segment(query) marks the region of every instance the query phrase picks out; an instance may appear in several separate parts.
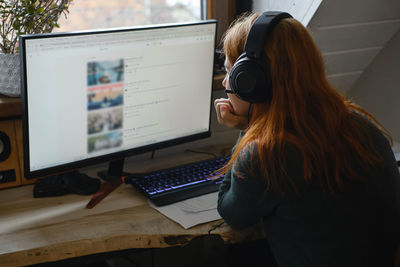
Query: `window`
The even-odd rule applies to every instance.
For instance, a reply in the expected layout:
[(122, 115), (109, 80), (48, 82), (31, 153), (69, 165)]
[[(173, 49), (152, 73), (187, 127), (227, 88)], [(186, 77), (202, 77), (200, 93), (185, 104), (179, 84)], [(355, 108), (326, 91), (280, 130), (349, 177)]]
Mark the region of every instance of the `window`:
[(53, 30), (56, 32), (60, 32), (82, 30), (132, 26), (139, 25), (155, 24), (175, 22), (192, 21), (198, 20), (205, 18), (206, 0), (112, 0), (73, 0), (71, 4), (66, 19), (63, 15), (58, 22), (60, 27)]
[(222, 36), (229, 26), (231, 22), (235, 19), (236, 9), (236, 1), (240, 0), (207, 0), (207, 17), (210, 18), (217, 19), (218, 23), (217, 36), (217, 45), (219, 45)]
[(83, 30), (119, 27), (126, 27), (138, 25), (156, 24), (163, 23), (189, 21), (211, 18), (218, 20), (217, 41), (218, 46), (222, 35), (226, 30), (235, 17), (236, 9), (236, 0), (111, 0), (73, 0), (66, 18), (63, 15), (58, 22), (61, 28), (55, 28), (54, 31), (59, 32)]

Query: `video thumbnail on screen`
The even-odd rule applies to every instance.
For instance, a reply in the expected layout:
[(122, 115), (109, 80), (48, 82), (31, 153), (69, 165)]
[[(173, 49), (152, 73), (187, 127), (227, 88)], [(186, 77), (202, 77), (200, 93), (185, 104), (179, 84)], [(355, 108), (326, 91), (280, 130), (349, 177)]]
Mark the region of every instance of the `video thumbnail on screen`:
[(92, 61), (87, 63), (87, 108), (88, 112), (87, 117), (88, 149), (88, 153), (90, 153), (121, 146), (123, 142), (123, 137), (122, 133), (123, 125), (124, 84), (124, 59), (116, 59), (118, 60)]

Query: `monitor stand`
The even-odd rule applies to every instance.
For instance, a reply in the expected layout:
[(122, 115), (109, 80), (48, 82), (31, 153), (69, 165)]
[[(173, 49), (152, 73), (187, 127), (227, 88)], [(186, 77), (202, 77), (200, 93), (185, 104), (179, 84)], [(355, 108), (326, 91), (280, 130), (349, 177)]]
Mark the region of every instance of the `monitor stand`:
[(97, 173), (100, 178), (105, 181), (111, 183), (117, 182), (117, 181), (122, 179), (122, 177), (127, 175), (130, 174), (123, 171), (124, 163), (124, 158), (116, 160), (110, 161), (108, 166), (108, 170), (104, 170)]
[(108, 170), (98, 172), (98, 176), (105, 181), (101, 186), (99, 190), (94, 194), (89, 202), (85, 207), (91, 209), (96, 205), (109, 194), (122, 184), (123, 180), (123, 176), (129, 175), (123, 171), (124, 159), (117, 159), (119, 160), (110, 161), (108, 168)]

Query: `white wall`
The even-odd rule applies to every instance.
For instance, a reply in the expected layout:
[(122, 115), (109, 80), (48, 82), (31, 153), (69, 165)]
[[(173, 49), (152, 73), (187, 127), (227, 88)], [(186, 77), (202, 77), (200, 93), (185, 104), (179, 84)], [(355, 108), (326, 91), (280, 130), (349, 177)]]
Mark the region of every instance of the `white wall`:
[(312, 17), (319, 6), (323, 0), (278, 0), (280, 1), (272, 0), (253, 0), (253, 9), (255, 12), (276, 11), (282, 11), (290, 13), (293, 17), (299, 21), (305, 26), (307, 26)]
[(374, 59), (351, 89), (348, 91), (347, 96), (356, 103), (362, 106), (375, 116), (391, 134), (393, 139), (398, 142), (400, 141), (400, 31), (398, 31), (382, 50)]
[[(362, 106), (379, 120), (390, 133), (395, 141), (400, 142), (400, 121), (397, 112), (400, 108), (400, 0), (325, 0), (316, 2), (312, 0), (253, 0), (254, 11), (260, 12), (270, 10), (281, 10), (291, 12), (300, 22), (302, 17), (308, 18), (307, 26), (314, 38), (324, 57), (327, 70), (328, 78), (337, 89), (358, 104)], [(306, 17), (301, 14), (308, 14)]]

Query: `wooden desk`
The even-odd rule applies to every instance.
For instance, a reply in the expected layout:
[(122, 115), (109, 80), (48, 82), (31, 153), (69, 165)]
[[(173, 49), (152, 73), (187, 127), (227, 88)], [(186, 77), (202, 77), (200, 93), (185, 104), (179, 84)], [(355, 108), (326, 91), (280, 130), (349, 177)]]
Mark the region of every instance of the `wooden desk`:
[[(219, 224), (222, 220), (212, 222), (196, 226), (187, 230), (149, 206), (145, 198), (129, 185), (123, 184), (92, 209), (84, 208), (92, 196), (82, 196), (71, 194), (59, 197), (43, 198), (33, 198), (33, 184), (15, 188), (0, 190), (0, 266), (17, 266), (54, 261), (92, 254), (135, 248), (160, 248), (186, 245), (195, 237), (211, 234), (218, 235), (227, 243), (237, 242), (252, 235), (253, 230), (238, 233), (225, 224), (213, 231), (214, 226)], [(177, 163), (208, 157), (208, 156), (190, 153), (181, 153), (176, 157)], [(155, 165), (151, 159), (144, 159), (128, 164), (130, 168), (135, 169), (139, 168), (146, 169)], [(162, 156), (156, 165), (161, 167), (170, 164), (170, 156)]]
[[(222, 220), (199, 225), (187, 230), (149, 206), (146, 199), (129, 185), (123, 184), (92, 209), (84, 208), (92, 196), (82, 196), (71, 194), (61, 197), (43, 198), (33, 199), (33, 185), (27, 185), (20, 187), (0, 190), (0, 266), (20, 266), (66, 259), (99, 253), (135, 248), (159, 248), (186, 245), (195, 237), (211, 234), (218, 235), (227, 243), (234, 243), (251, 236), (253, 230), (238, 233), (225, 224), (213, 231), (214, 226), (220, 224)], [(138, 160), (130, 164), (126, 171), (149, 171), (155, 168), (168, 168), (171, 164), (171, 156), (164, 156), (156, 164), (150, 160)], [(8, 117), (20, 116), (21, 111), (19, 98), (0, 98), (0, 115)], [(202, 155), (179, 153), (173, 156), (175, 164), (181, 164), (210, 157)], [(214, 90), (222, 90), (221, 81), (225, 75), (217, 75), (214, 80)], [(98, 169), (87, 170), (90, 175), (94, 177)]]

